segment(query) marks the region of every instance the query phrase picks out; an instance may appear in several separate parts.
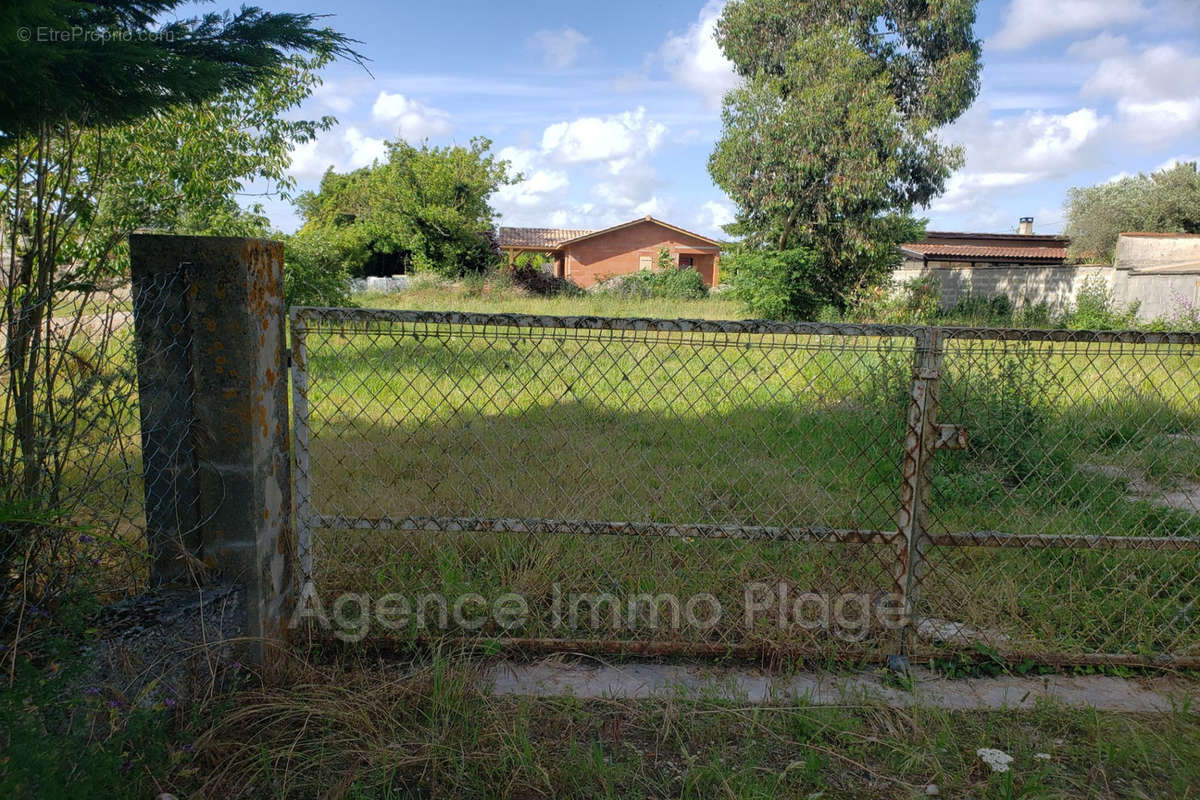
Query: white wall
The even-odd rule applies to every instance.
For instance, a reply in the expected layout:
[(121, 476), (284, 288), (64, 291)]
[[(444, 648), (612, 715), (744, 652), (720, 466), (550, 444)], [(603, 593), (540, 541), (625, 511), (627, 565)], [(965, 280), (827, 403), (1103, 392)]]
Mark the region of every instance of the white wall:
[(1004, 293), (1017, 305), (1047, 303), (1054, 312), (1069, 311), (1084, 281), (1090, 276), (1100, 276), (1120, 306), (1139, 302), (1138, 319), (1145, 322), (1178, 312), (1181, 301), (1200, 304), (1200, 271), (1180, 273), (1147, 273), (1102, 265), (1083, 265), (1061, 266), (1030, 265), (975, 266), (943, 263), (924, 269), (918, 261), (907, 261), (892, 274), (898, 283), (929, 274), (936, 276), (941, 284), (941, 303), (944, 308), (952, 306), (966, 296), (993, 297)]
[(949, 307), (968, 296), (994, 297), (1004, 293), (1017, 305), (1034, 305), (1045, 303), (1055, 310), (1066, 310), (1073, 304), (1078, 291), (1087, 276), (1098, 275), (1111, 284), (1112, 267), (1100, 265), (1065, 266), (1051, 265), (975, 265), (950, 262), (931, 262), (931, 268), (924, 268), (920, 261), (905, 261), (893, 274), (898, 283), (928, 274), (934, 275), (941, 284), (941, 300), (943, 307)]

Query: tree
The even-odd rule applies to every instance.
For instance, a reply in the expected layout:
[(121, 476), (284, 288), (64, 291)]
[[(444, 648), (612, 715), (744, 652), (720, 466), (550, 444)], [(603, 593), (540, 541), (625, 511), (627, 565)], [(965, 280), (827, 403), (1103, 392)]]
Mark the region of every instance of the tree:
[(361, 263), (363, 255), (358, 249), (358, 244), (344, 236), (345, 229), (325, 229), (315, 228), (284, 238), (286, 269), (284, 275), (284, 294), (287, 305), (346, 306), (353, 304), (349, 294), (350, 264)]
[[(748, 250), (811, 249), (828, 277), (819, 281), (831, 294), (818, 300), (843, 306), (850, 291), (886, 270), (900, 236), (909, 236), (916, 224), (908, 219), (914, 206), (926, 204), (944, 189), (946, 179), (961, 160), (961, 152), (938, 141), (936, 130), (964, 112), (977, 92), (980, 47), (972, 32), (976, 0), (851, 1), (847, 0), (733, 0), (718, 23), (718, 41), (743, 81), (725, 96), (722, 134), (708, 164), (711, 176), (738, 205), (737, 220), (726, 230), (744, 236)], [(783, 260), (797, 266), (814, 262), (798, 255)]]
[[(104, 483), (114, 465), (126, 458), (127, 433), (136, 410), (126, 313), (106, 292), (125, 275), (127, 236), (137, 226), (186, 233), (264, 233), (267, 223), (255, 209), (241, 210), (235, 199), (249, 180), (265, 180), (269, 191), (286, 191), (292, 185), (285, 172), (291, 147), (332, 124), (332, 120), (289, 120), (284, 115), (312, 92), (317, 69), (342, 49), (346, 40), (329, 30), (311, 28), (312, 16), (270, 15), (248, 8), (233, 17), (209, 17), (164, 27), (180, 34), (172, 47), (158, 50), (122, 45), (122, 41), (154, 41), (151, 20), (181, 3), (52, 2), (6, 6), (3, 13), (28, 26), (24, 13), (53, 27), (78, 22), (83, 33), (60, 53), (54, 44), (36, 43), (51, 54), (16, 47), (6, 37), (0, 52), (0, 232), (0, 610), (15, 596), (51, 595), (71, 571), (48, 571), (72, 550), (61, 546), (69, 527), (96, 520), (99, 504), (112, 502), (130, 487)], [(95, 67), (94, 74), (70, 65), (41, 74), (66, 52)]]
[(1200, 173), (1195, 162), (1177, 164), (1172, 167), (1149, 174), (1141, 174), (1094, 186), (1070, 189), (1067, 198), (1067, 221), (1065, 232), (1070, 238), (1070, 253), (1073, 260), (1113, 262), (1119, 233), (1132, 231), (1200, 234)]
[(500, 264), (501, 255), (494, 235), (495, 213), (488, 200), (498, 187), (520, 179), (508, 173), (508, 161), (499, 160), (490, 152), (491, 142), (485, 138), (473, 138), (468, 146), (430, 147), (427, 143), (417, 147), (402, 141), (388, 142), (388, 160), (344, 175), (327, 171), (318, 192), (301, 195), (297, 204), (306, 221), (302, 230), (348, 228), (346, 235), (370, 254), (402, 256), (418, 271), (432, 271), (450, 278), (483, 271)]
[(35, 131), (44, 123), (59, 124), (66, 120), (95, 127), (137, 120), (164, 109), (210, 100), (227, 92), (250, 91), (281, 69), (290, 55), (306, 55), (327, 59), (339, 57), (362, 58), (349, 47), (353, 42), (330, 28), (314, 26), (321, 17), (309, 14), (271, 13), (245, 6), (235, 14), (217, 13), (159, 23), (185, 2), (178, 0), (8, 0), (0, 14), (0, 26), (7, 34), (0, 39), (0, 137)]

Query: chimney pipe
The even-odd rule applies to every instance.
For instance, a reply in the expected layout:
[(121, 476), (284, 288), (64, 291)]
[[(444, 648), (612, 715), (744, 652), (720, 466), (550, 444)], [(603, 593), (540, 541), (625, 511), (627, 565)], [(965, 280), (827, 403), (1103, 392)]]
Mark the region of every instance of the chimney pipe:
[(1021, 217), (1019, 221), (1018, 234), (1023, 235), (1033, 235), (1033, 217)]

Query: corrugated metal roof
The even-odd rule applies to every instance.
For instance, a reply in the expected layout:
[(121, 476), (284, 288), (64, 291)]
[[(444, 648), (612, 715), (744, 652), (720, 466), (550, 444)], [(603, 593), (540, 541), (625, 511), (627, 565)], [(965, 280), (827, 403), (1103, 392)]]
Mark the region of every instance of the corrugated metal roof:
[(499, 247), (541, 247), (554, 248), (565, 241), (592, 233), (592, 230), (582, 229), (500, 227), (498, 231)]

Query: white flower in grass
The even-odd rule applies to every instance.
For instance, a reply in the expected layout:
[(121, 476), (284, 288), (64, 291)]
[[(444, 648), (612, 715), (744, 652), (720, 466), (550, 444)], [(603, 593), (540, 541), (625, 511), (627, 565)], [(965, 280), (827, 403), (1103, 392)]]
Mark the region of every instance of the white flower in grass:
[(990, 768), (994, 772), (1000, 773), (1009, 771), (1009, 766), (1014, 759), (1008, 754), (1000, 750), (992, 748), (978, 748), (977, 754)]
[(1051, 755), (1048, 753), (1040, 752), (1033, 755), (1034, 759), (1044, 760), (1048, 761), (1051, 760)]

